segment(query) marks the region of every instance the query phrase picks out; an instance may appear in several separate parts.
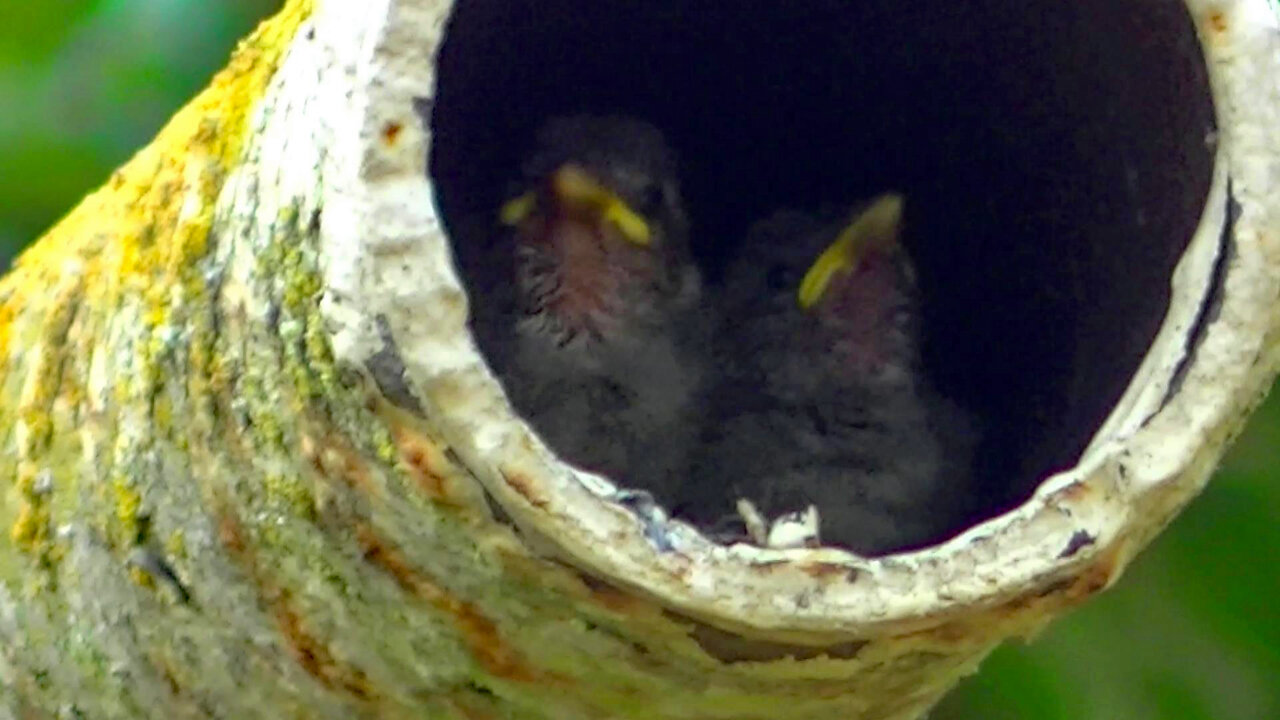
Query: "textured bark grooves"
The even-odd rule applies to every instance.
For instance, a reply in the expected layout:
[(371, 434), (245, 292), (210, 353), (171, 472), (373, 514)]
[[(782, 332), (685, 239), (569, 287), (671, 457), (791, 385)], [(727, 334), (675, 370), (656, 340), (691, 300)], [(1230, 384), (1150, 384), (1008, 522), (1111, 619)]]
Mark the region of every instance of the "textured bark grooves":
[[(0, 631), (0, 717), (142, 717), (735, 718), (917, 718), (1002, 640), (1031, 631), (1104, 588), (1203, 485), (1227, 442), (1275, 375), (1280, 218), (1274, 185), (1280, 171), (1277, 22), (1265, 0), (1187, 3), (1207, 57), (1218, 120), (1218, 163), (1195, 237), (1172, 238), (1182, 256), (1141, 366), (1074, 468), (1046, 477), (1022, 504), (937, 547), (868, 561), (834, 549), (780, 550), (717, 546), (598, 478), (577, 475), (554, 460), (510, 411), (466, 333), (467, 298), (454, 273), (427, 169), (433, 129), (421, 120), (451, 98), (436, 94), (435, 58), (452, 4), (422, 0), (355, 3), (294, 0), (244, 42), (227, 66), (150, 144), (25, 254), (0, 284)], [(1174, 157), (1142, 160), (1178, 168)]]

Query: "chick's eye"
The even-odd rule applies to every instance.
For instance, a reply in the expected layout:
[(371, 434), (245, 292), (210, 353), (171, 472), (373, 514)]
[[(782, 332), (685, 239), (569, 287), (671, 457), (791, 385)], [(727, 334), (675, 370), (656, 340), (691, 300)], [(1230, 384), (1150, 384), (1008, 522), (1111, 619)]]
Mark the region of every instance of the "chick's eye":
[(794, 271), (785, 265), (778, 264), (771, 267), (766, 274), (766, 281), (770, 289), (776, 291), (789, 290), (793, 289), (798, 284), (799, 280)]
[(662, 186), (656, 183), (649, 183), (642, 187), (638, 195), (639, 205), (638, 209), (645, 213), (650, 213), (658, 209), (663, 203), (665, 199), (665, 192)]

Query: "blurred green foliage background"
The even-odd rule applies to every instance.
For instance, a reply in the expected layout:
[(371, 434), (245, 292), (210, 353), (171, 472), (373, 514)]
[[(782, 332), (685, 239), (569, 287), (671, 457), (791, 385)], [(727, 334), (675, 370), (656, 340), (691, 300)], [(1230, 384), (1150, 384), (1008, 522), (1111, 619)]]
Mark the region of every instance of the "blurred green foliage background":
[(0, 211), (0, 267), (6, 267), (11, 254), (45, 230), (82, 195), (105, 180), (109, 172), (145, 143), (186, 99), (199, 90), (225, 61), (236, 40), (280, 6), (280, 0), (0, 0)]
[[(1280, 567), (1280, 476), (1276, 450), (1280, 445), (1280, 400), (1279, 396), (1263, 407), (1210, 487), (1138, 561), (1114, 590), (1055, 625), (1029, 645), (1009, 644), (998, 652), (934, 713), (935, 720), (1280, 720)], [(278, 0), (0, 0), (0, 268), (142, 145), (224, 63), (235, 41), (280, 5)]]

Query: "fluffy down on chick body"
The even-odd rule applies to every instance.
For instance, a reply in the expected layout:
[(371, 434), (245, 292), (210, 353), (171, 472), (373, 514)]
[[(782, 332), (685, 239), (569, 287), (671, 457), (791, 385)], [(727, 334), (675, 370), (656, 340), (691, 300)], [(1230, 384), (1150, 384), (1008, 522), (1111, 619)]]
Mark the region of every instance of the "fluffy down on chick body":
[(716, 354), (722, 377), (714, 392), (701, 452), (682, 499), (685, 513), (707, 523), (730, 513), (735, 499), (747, 499), (766, 519), (817, 507), (821, 541), (869, 555), (925, 544), (951, 532), (961, 516), (974, 430), (971, 418), (932, 390), (921, 368), (919, 304), (912, 263), (898, 239), (903, 199), (892, 193), (833, 223), (800, 212), (780, 212), (753, 227), (726, 276)]
[(621, 117), (570, 117), (553, 119), (542, 128), (516, 188), (499, 211), (489, 243), (482, 250), (473, 311), (473, 326), (478, 340), (516, 409), (561, 458), (582, 469), (606, 475), (626, 487), (644, 489), (665, 500), (684, 472), (699, 422), (710, 326), (703, 302), (701, 277), (690, 256), (687, 221), (680, 194), (675, 157), (659, 131), (647, 122)]

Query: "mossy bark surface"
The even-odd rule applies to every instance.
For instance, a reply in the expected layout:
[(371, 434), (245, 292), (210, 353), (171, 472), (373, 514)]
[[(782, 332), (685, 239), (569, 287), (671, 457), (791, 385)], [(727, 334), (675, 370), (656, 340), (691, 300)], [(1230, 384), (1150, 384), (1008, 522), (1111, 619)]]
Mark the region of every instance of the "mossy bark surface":
[[(1203, 484), (1222, 448), (1280, 365), (1275, 342), (1275, 214), (1255, 182), (1236, 187), (1248, 204), (1222, 317), (1197, 347), (1179, 393), (1045, 488), (1024, 506), (938, 548), (874, 561), (829, 549), (786, 551), (714, 546), (662, 516), (621, 508), (615, 489), (557, 466), (511, 414), (466, 334), (466, 303), (431, 203), (425, 156), (431, 136), (414, 109), (431, 102), (433, 53), (452, 4), (427, 0), (351, 3), (294, 0), (241, 44), (227, 68), (144, 149), (27, 252), (0, 282), (0, 663), (0, 717), (186, 718), (725, 718), (918, 718), (1004, 638), (1029, 632), (1101, 590)], [(1218, 81), (1227, 106), (1224, 173), (1249, 181), (1275, 170), (1277, 152), (1236, 84)], [(1214, 41), (1272, 61), (1248, 33)], [(1251, 354), (1255, 367), (1233, 375), (1224, 347)], [(1257, 67), (1221, 50), (1225, 79)], [(1206, 293), (1197, 275), (1184, 293), (1194, 301)], [(1216, 22), (1192, 2), (1202, 29)]]

